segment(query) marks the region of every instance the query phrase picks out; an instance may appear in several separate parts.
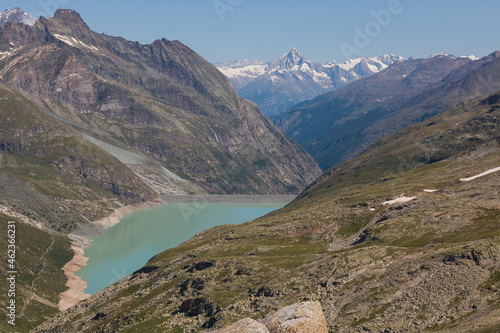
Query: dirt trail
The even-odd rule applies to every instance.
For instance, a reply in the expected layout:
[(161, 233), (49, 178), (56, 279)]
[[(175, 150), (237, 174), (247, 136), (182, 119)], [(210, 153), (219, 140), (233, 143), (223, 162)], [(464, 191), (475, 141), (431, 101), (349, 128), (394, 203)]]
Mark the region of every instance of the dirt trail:
[(22, 317), (24, 314), (24, 312), (33, 297), (33, 292), (35, 285), (36, 281), (40, 278), (44, 271), (47, 261), (43, 259), (45, 256), (50, 250), (53, 246), (55, 242), (55, 239), (53, 234), (51, 238), (52, 241), (40, 258), (40, 260), (44, 262), (43, 263), (42, 268), (36, 277), (32, 282), (30, 289), (30, 291), (28, 297), (24, 303), (19, 317)]

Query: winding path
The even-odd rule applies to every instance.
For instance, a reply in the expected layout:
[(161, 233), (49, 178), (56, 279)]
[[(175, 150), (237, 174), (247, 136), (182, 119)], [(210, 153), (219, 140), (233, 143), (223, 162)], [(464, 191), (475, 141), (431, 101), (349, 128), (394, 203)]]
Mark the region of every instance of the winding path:
[(55, 242), (55, 239), (53, 234), (51, 238), (53, 240), (52, 241), (40, 258), (43, 262), (42, 268), (35, 279), (32, 282), (30, 289), (29, 295), (25, 302), (23, 306), (19, 317), (23, 316), (25, 310), (33, 297), (33, 291), (36, 281), (40, 278), (44, 271), (47, 261), (43, 259), (45, 256), (50, 250), (53, 246)]

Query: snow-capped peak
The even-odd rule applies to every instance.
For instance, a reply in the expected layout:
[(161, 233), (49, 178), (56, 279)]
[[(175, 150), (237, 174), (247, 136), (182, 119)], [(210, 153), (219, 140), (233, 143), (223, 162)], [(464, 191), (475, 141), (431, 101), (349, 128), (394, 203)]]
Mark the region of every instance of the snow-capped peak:
[(301, 66), (304, 62), (305, 59), (302, 56), (295, 47), (290, 50), (290, 51), (274, 61), (270, 63), (269, 67), (274, 70), (289, 70), (293, 68), (295, 66)]
[(377, 60), (387, 65), (390, 65), (397, 62), (402, 62), (408, 60), (408, 59), (401, 56), (395, 55), (390, 53), (386, 53), (376, 57)]
[(393, 63), (406, 61), (409, 59), (396, 55), (390, 53), (386, 53), (377, 57), (360, 57), (353, 59), (348, 60), (343, 63), (339, 63), (335, 61), (325, 64), (325, 66), (330, 67), (339, 67), (347, 71), (350, 71), (357, 66), (362, 66), (369, 69), (371, 72), (375, 73), (380, 71), (384, 69)]
[(251, 60), (247, 59), (239, 60), (226, 59), (223, 61), (218, 63), (214, 63), (214, 65), (218, 68), (233, 68), (233, 69), (237, 68), (241, 68), (249, 66), (262, 65), (267, 66), (267, 63), (263, 61), (259, 60)]
[(455, 59), (457, 58), (453, 55), (449, 54), (445, 52), (440, 52), (442, 53), (432, 55), (427, 58), (427, 59), (436, 58), (434, 57), (447, 58), (451, 58)]
[(462, 56), (459, 58), (467, 58), (473, 61), (478, 60), (478, 58), (474, 55), (471, 55), (467, 56)]
[(8, 22), (22, 23), (31, 26), (35, 24), (36, 20), (34, 17), (28, 14), (21, 9), (17, 7), (14, 8), (10, 10), (5, 10), (1, 13), (0, 14), (0, 26)]

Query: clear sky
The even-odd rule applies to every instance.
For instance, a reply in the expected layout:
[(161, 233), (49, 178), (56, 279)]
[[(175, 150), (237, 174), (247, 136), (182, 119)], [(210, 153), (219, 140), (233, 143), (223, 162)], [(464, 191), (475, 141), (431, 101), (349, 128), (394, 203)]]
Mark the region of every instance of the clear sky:
[(500, 0), (309, 0), (156, 0), (51, 0), (21, 1), (1, 0), (4, 9), (17, 6), (34, 15), (52, 16), (56, 8), (67, 8), (77, 10), (93, 31), (147, 43), (159, 38), (181, 41), (211, 62), (221, 61), (227, 58), (273, 60), (295, 47), (308, 59), (319, 62), (340, 61), (361, 56), (375, 56), (385, 53), (390, 53), (418, 58), (444, 52), (460, 56), (470, 55), (483, 56), (500, 48), (499, 18), (500, 14)]

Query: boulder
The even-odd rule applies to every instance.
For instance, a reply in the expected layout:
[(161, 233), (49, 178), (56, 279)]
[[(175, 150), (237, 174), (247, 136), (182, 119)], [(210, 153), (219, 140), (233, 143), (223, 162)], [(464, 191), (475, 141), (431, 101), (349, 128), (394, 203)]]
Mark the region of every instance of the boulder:
[(270, 333), (326, 333), (328, 332), (325, 319), (323, 315), (321, 304), (318, 302), (303, 302), (286, 307), (265, 318), (261, 321), (268, 329)]

